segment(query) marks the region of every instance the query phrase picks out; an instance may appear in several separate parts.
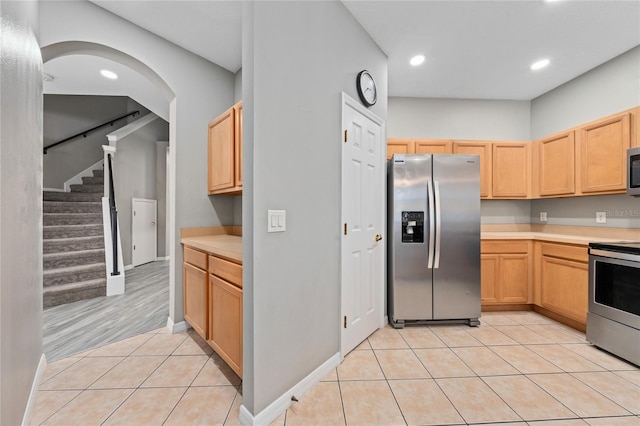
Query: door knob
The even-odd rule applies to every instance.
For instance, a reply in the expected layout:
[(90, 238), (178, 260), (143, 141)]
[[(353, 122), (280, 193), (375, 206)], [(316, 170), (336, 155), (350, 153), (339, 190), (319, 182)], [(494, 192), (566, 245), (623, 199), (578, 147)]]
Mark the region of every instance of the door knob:
[(157, 223), (154, 221), (152, 221), (151, 224), (154, 225)]
[(375, 240), (376, 242), (382, 240), (382, 236), (381, 234), (377, 234), (375, 237)]

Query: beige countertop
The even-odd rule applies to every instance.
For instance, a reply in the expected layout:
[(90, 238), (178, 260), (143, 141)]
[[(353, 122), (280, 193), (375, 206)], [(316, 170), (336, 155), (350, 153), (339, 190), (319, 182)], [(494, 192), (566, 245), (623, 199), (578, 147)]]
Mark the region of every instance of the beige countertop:
[(233, 235), (214, 235), (185, 237), (181, 238), (181, 243), (188, 246), (204, 251), (210, 254), (228, 259), (237, 263), (242, 263), (242, 237)]
[(608, 238), (593, 236), (560, 234), (541, 232), (523, 232), (519, 231), (507, 232), (502, 232), (489, 231), (485, 232), (481, 232), (481, 240), (506, 240), (513, 239), (534, 240), (555, 242), (573, 244), (588, 245), (589, 242), (604, 242), (621, 241), (621, 238)]

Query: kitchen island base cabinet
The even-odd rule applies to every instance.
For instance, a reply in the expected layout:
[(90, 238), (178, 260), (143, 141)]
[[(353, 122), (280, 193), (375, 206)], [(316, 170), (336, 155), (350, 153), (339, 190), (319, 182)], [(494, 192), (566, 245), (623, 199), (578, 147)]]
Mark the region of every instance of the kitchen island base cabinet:
[(211, 314), (209, 320), (209, 337), (207, 341), (213, 348), (229, 365), (238, 375), (242, 378), (242, 302), (242, 289), (235, 286), (211, 274), (209, 278)]

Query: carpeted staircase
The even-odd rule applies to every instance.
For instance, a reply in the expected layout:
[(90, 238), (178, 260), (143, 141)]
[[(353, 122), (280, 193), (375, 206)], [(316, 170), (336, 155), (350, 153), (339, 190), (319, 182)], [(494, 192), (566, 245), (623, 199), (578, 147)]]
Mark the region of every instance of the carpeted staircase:
[(43, 280), (43, 308), (106, 295), (106, 273), (102, 218), (103, 170), (95, 170), (92, 177), (83, 177), (83, 185), (71, 185), (71, 192), (63, 192), (43, 191), (43, 261), (44, 265)]

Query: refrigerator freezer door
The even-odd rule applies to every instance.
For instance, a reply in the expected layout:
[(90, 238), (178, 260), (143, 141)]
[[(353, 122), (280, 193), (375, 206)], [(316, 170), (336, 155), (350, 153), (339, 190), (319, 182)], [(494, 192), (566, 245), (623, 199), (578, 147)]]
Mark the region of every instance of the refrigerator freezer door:
[[(392, 240), (389, 245), (388, 279), (389, 313), (391, 321), (432, 319), (432, 270), (427, 267), (429, 254), (428, 249), (429, 241), (433, 241), (429, 224), (433, 219), (429, 214), (430, 208), (428, 194), (428, 185), (431, 178), (431, 155), (406, 155), (391, 159), (389, 169), (389, 194), (388, 211)], [(414, 234), (417, 232), (423, 232), (422, 236)]]
[(474, 155), (438, 155), (433, 157), (433, 174), (435, 186), (439, 189), (437, 198), (436, 214), (438, 214), (436, 235), (441, 235), (437, 239), (436, 252), (437, 266), (433, 270), (433, 304), (434, 308), (433, 319), (439, 320), (464, 319), (476, 319), (480, 317), (480, 212), (479, 157)]

